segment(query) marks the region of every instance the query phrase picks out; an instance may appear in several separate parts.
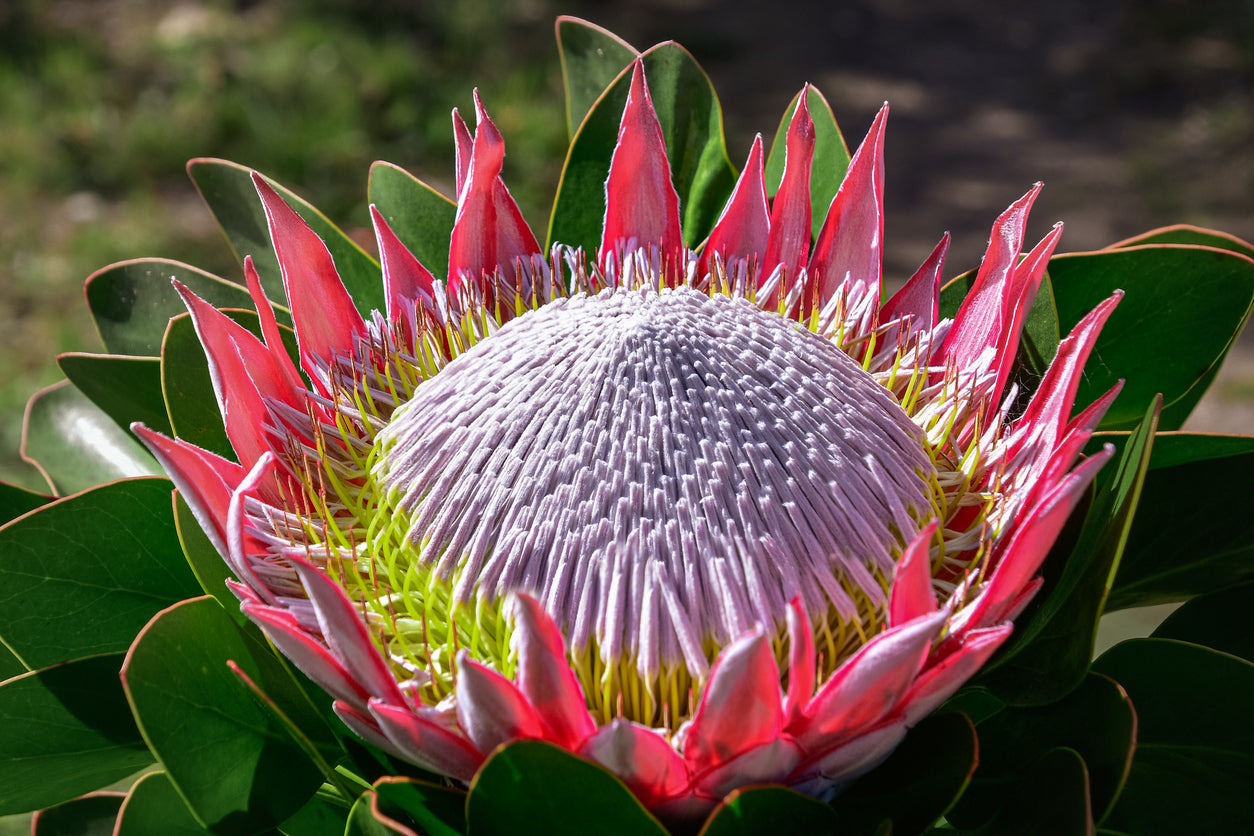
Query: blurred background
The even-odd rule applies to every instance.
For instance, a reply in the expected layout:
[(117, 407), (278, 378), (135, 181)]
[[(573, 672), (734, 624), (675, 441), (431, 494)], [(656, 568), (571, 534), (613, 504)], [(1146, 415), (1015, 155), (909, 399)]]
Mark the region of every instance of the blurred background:
[[(385, 0), (359, 4), (341, 0), (203, 0), (3, 0), (0, 4), (0, 478), (39, 486), (17, 457), (23, 402), (38, 387), (58, 379), (56, 352), (100, 348), (80, 293), (85, 277), (114, 260), (157, 255), (184, 260), (238, 281), (240, 271), (182, 168), (190, 156), (222, 156), (259, 169), (303, 195), (347, 229), (367, 230), (366, 174), (373, 159), (388, 159), (450, 194), (453, 156), (449, 112), (455, 106), (471, 114), (471, 86), (477, 86), (507, 140), (506, 179), (534, 228), (544, 229), (567, 141), (553, 18), (565, 12), (601, 23), (641, 49), (670, 38), (687, 46), (710, 74), (723, 102), (730, 156), (739, 167), (756, 131), (770, 138), (788, 101), (807, 80), (825, 92), (851, 145), (856, 145), (883, 100), (891, 102), (887, 144), (887, 274), (907, 278), (945, 230), (954, 233), (949, 274), (976, 266), (994, 217), (1038, 179), (1046, 182), (1028, 233), (1035, 241), (1058, 219), (1067, 223), (1061, 251), (1095, 249), (1162, 224), (1188, 221), (1254, 239), (1254, 2), (1171, 0), (1060, 0), (1019, 10), (975, 0), (772, 0), (657, 0), (632, 4), (538, 0)], [(1254, 353), (1247, 335), (1191, 427), (1254, 433)]]

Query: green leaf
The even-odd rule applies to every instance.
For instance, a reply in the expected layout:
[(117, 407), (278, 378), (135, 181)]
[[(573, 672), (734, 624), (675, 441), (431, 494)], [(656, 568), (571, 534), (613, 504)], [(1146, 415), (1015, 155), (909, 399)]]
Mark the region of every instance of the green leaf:
[(400, 240), (436, 278), (444, 278), (447, 273), (451, 236), (456, 214), (456, 203), (402, 169), (390, 163), (380, 161), (374, 163), (370, 170), (368, 189), (369, 200), (379, 211)]
[(963, 793), (978, 762), (975, 730), (969, 718), (963, 713), (946, 713), (928, 717), (912, 729), (885, 762), (855, 782), (832, 801), (840, 834), (871, 833), (885, 821), (890, 821), (893, 836), (907, 836), (920, 833), (943, 815)]
[(128, 431), (132, 422), (140, 421), (150, 428), (168, 435), (172, 433), (162, 394), (160, 360), (156, 357), (140, 357), (78, 353), (67, 353), (58, 356), (58, 365), (69, 380), (97, 406), (112, 418), (121, 428)]
[(418, 831), (429, 836), (460, 836), (466, 832), (466, 792), (429, 783), (396, 776), (386, 776), (374, 784), (380, 810), (388, 816), (399, 820), (406, 818), (418, 827)]
[(1111, 829), (1141, 835), (1195, 833), (1243, 833), (1254, 817), (1254, 704), (1254, 665), (1230, 655), (1189, 643), (1160, 638), (1127, 640), (1106, 652), (1094, 664), (1094, 669), (1118, 681), (1129, 694), (1138, 716), (1137, 747), (1128, 781), (1118, 802), (1103, 824)]
[[(667, 148), (672, 180), (679, 196), (683, 237), (690, 247), (706, 239), (735, 183), (735, 171), (727, 157), (724, 141), (721, 109), (708, 77), (686, 50), (670, 41), (651, 48), (643, 54), (646, 77)], [(548, 233), (549, 246), (556, 242), (584, 248), (589, 254), (598, 252), (605, 212), (605, 184), (632, 75), (628, 69), (619, 75), (589, 112), (571, 143), (554, 205)]]
[(1174, 244), (1212, 247), (1231, 251), (1254, 258), (1254, 246), (1243, 240), (1227, 233), (1185, 224), (1179, 224), (1156, 229), (1115, 244), (1112, 248), (1122, 248), (1150, 244)]
[(112, 836), (117, 815), (124, 795), (116, 792), (100, 792), (75, 799), (41, 811), (32, 819), (31, 836)]
[(1176, 610), (1152, 633), (1152, 637), (1190, 642), (1239, 657), (1254, 664), (1254, 631), (1250, 627), (1250, 613), (1254, 611), (1254, 582), (1247, 582), (1238, 586), (1222, 589), (1194, 598)]
[(573, 140), (576, 130), (601, 94), (614, 80), (640, 54), (635, 48), (608, 30), (578, 18), (563, 15), (558, 17), (556, 24), (556, 35), (565, 93), (568, 134)]
[(273, 693), (271, 685), (289, 679), (267, 647), (260, 647), (238, 628), (213, 599), (205, 597), (182, 602), (156, 616), (134, 642), (122, 671), (123, 686), (145, 740), (200, 823), (219, 833), (256, 832), (285, 820), (307, 802), (322, 781), (322, 775), (260, 707), (227, 665), (230, 660)]
[(125, 650), (145, 623), (162, 608), (200, 591), (181, 556), (170, 509), (170, 483), (164, 479), (147, 478), (113, 483), (55, 502), (0, 529), (0, 638), (31, 669), (66, 660)]
[(349, 813), (347, 824), (344, 832), (346, 836), (397, 836), (401, 834), (408, 836), (404, 831), (392, 826), (376, 817), (373, 807), (377, 795), (373, 792), (368, 792), (357, 798)]
[[(162, 386), (171, 426), (177, 436), (183, 440), (233, 461), (236, 457), (226, 432), (214, 392), (206, 354), (197, 336), (189, 314), (185, 314), (171, 320), (164, 340), (161, 361)], [(226, 315), (258, 336), (261, 331), (258, 316), (250, 310), (225, 310)], [(296, 340), (294, 331), (280, 324), (280, 331), (290, 355), (295, 358)]]
[(479, 836), (516, 833), (520, 822), (525, 822), (529, 830), (549, 836), (584, 836), (593, 821), (600, 836), (665, 836), (666, 831), (617, 778), (603, 769), (546, 742), (518, 741), (497, 749), (480, 769), (471, 785), (467, 806), (469, 832)]
[[(187, 310), (171, 283), (171, 279), (177, 279), (202, 298), (218, 307), (252, 307), (252, 301), (245, 287), (218, 277), (192, 266), (168, 259), (148, 258), (118, 263), (102, 269), (87, 279), (85, 290), (88, 305), (103, 342), (110, 353), (124, 355), (158, 356), (169, 319)], [(280, 318), (286, 319), (286, 308), (275, 311)]]
[(152, 772), (141, 777), (130, 789), (120, 811), (115, 836), (206, 836), (211, 832), (198, 822), (164, 772)]
[(320, 793), (316, 795), (292, 816), (280, 825), (279, 830), (283, 836), (344, 836), (349, 810), (342, 799), (335, 799), (335, 804)]
[(1089, 802), (1087, 771), (1084, 761), (1076, 751), (1065, 748), (1057, 748), (1048, 753), (1032, 768), (1029, 778), (1007, 791), (1005, 804), (993, 820), (976, 831), (983, 836), (1091, 836), (1094, 826)]
[[(252, 182), (249, 168), (227, 161), (200, 157), (187, 163), (188, 173), (226, 235), (241, 265), (245, 256), (251, 255), (267, 295), (276, 300), (286, 299), (278, 264), (272, 248), (263, 207)], [(265, 179), (323, 240), (333, 259), (341, 279), (363, 316), (373, 309), (383, 310), (384, 300), (380, 268), (376, 261), (313, 206), (273, 180)]]
[[(1161, 391), (1165, 408), (1179, 401), (1223, 359), (1248, 316), (1254, 297), (1254, 260), (1231, 252), (1187, 246), (1149, 245), (1090, 253), (1055, 256), (1049, 264), (1062, 330), (1069, 330), (1091, 309), (1119, 288), (1127, 294), (1108, 320), (1088, 362), (1077, 394), (1077, 404), (1090, 403), (1122, 378), (1128, 379), (1125, 388), (1101, 424), (1103, 429), (1127, 429), (1139, 419), (1139, 406)], [(1173, 424), (1163, 423), (1163, 429), (1177, 429), (1184, 416), (1173, 413)]]
[(136, 728), (117, 678), (123, 655), (111, 654), (64, 663), (25, 674), (0, 684), (0, 778), (0, 815), (25, 812), (53, 805), (121, 780), (153, 762)]
[(1161, 401), (1156, 396), (1108, 477), (1101, 480), (1095, 497), (1084, 517), (1078, 541), (1073, 548), (1066, 537), (1061, 537), (1044, 565), (1045, 586), (1025, 613), (1017, 619), (1012, 643), (986, 668), (979, 682), (1009, 704), (1042, 705), (1061, 698), (1082, 681), (1093, 654), (1098, 623), (1127, 542), (1149, 465)]
[(53, 492), (62, 496), (118, 479), (161, 474), (162, 470), (153, 457), (128, 433), (68, 381), (62, 381), (39, 391), (28, 402), (24, 418), (21, 449), (22, 458), (35, 466), (45, 478)]
[[(827, 216), (830, 205), (843, 180), (850, 161), (850, 153), (828, 102), (816, 87), (810, 85), (807, 97), (807, 106), (815, 127), (815, 146), (811, 170), (812, 237), (817, 237)], [(792, 100), (784, 113), (769, 151), (765, 169), (765, 180), (769, 197), (774, 197), (781, 184), (784, 170), (787, 129), (800, 99), (800, 91)]]
[(1159, 435), (1141, 498), (1138, 522), (1134, 524), (1109, 598), (1107, 610), (1184, 600), (1192, 596), (1254, 578), (1254, 516), (1250, 512), (1250, 474), (1254, 472), (1254, 439), (1235, 436), (1212, 436), (1183, 433)]
[(0, 524), (10, 521), (52, 501), (54, 497), (28, 490), (20, 486), (7, 483), (0, 481)]
[(837, 818), (828, 806), (812, 798), (781, 786), (767, 786), (737, 790), (728, 795), (710, 815), (700, 832), (700, 836), (749, 836), (768, 832), (786, 821), (789, 833), (811, 836), (835, 836), (839, 833), (851, 833), (856, 831), (840, 829)]
[(1016, 785), (1031, 780), (1034, 763), (1061, 746), (1076, 751), (1086, 763), (1094, 817), (1100, 819), (1118, 797), (1130, 767), (1135, 740), (1136, 717), (1126, 693), (1112, 679), (1090, 672), (1079, 686), (1059, 702), (1036, 708), (1007, 708), (978, 725), (980, 765), (952, 820), (978, 820), (1001, 808), (1003, 800), (1019, 791)]

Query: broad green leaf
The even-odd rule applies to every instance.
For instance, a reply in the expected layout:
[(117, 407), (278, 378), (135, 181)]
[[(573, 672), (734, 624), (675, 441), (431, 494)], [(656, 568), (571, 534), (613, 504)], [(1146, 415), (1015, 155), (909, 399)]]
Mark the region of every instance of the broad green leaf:
[(1090, 836), (1095, 830), (1089, 800), (1087, 770), (1083, 758), (1072, 749), (1056, 748), (1048, 753), (1033, 766), (1027, 779), (1006, 791), (1003, 806), (992, 820), (973, 830), (958, 829), (957, 833), (984, 836)]
[(21, 661), (17, 656), (4, 645), (0, 643), (0, 682), (27, 672), (29, 669)]
[[(177, 436), (183, 440), (231, 460), (237, 459), (227, 436), (214, 392), (206, 355), (196, 334), (189, 314), (171, 319), (163, 345), (161, 363), (162, 386), (171, 426)], [(224, 310), (226, 314), (256, 335), (260, 335), (259, 319), (254, 312), (245, 310)], [(295, 360), (296, 344), (294, 332), (285, 326), (279, 325), (288, 352)]]
[(463, 791), (397, 776), (388, 776), (377, 781), (374, 786), (378, 799), (378, 806), (383, 813), (397, 820), (407, 819), (417, 826), (418, 831), (430, 836), (461, 836), (466, 830), (466, 806), (467, 794)]
[(41, 473), (54, 493), (63, 496), (118, 479), (162, 474), (162, 470), (155, 460), (130, 433), (118, 427), (115, 421), (66, 380), (38, 391), (28, 402), (24, 418), (21, 451), (22, 458), (35, 466)]
[(1190, 642), (1234, 655), (1254, 664), (1254, 631), (1250, 627), (1250, 613), (1254, 611), (1254, 582), (1247, 582), (1238, 586), (1218, 590), (1192, 599), (1176, 610), (1152, 633), (1152, 637)]
[(32, 821), (31, 836), (112, 836), (117, 815), (125, 795), (115, 792), (99, 792), (65, 802), (37, 813)]
[(1254, 517), (1251, 513), (1251, 475), (1254, 471), (1254, 439), (1236, 436), (1212, 436), (1183, 433), (1159, 435), (1141, 498), (1138, 522), (1134, 524), (1109, 598), (1107, 610), (1177, 601), (1254, 578)]
[(67, 660), (126, 650), (137, 633), (157, 611), (200, 591), (182, 558), (170, 509), (171, 483), (165, 479), (147, 478), (111, 483), (56, 502), (0, 528), (0, 638), (31, 669)]
[(120, 653), (81, 659), (31, 672), (0, 683), (0, 815), (25, 812), (54, 805), (121, 780), (152, 763), (152, 754), (147, 750), (131, 716), (117, 676), (123, 660)]
[[(88, 305), (103, 342), (110, 353), (125, 355), (158, 356), (168, 320), (187, 310), (170, 280), (176, 279), (202, 298), (218, 307), (252, 307), (252, 302), (245, 287), (218, 277), (192, 266), (168, 259), (150, 258), (121, 262), (102, 269), (87, 279), (85, 290)], [(280, 318), (286, 320), (286, 308), (276, 311)], [(284, 296), (272, 296), (282, 303)]]
[(371, 791), (359, 796), (349, 812), (346, 827), (344, 831), (345, 836), (408, 836), (404, 830), (390, 826), (375, 815), (373, 808), (376, 798), (375, 793)]
[(601, 768), (548, 743), (539, 741), (518, 741), (497, 749), (479, 770), (471, 785), (467, 806), (468, 831), (478, 836), (503, 836), (516, 833), (520, 822), (525, 822), (530, 831), (548, 836), (585, 836), (593, 825), (599, 836), (666, 836), (666, 831), (617, 778)]
[(834, 836), (855, 831), (841, 829), (837, 817), (826, 804), (782, 786), (765, 786), (734, 791), (726, 797), (710, 815), (700, 832), (700, 836), (750, 836), (769, 832), (786, 822), (789, 832), (811, 836)]
[[(689, 53), (679, 45), (668, 42), (651, 48), (643, 54), (646, 77), (667, 148), (672, 180), (679, 196), (683, 237), (690, 247), (706, 239), (735, 183), (735, 171), (727, 157), (723, 136), (722, 112), (710, 81)], [(605, 184), (632, 75), (629, 69), (621, 73), (590, 110), (571, 143), (553, 209), (548, 235), (548, 242), (583, 247), (586, 253), (596, 253), (600, 244), (605, 208)]]
[(131, 423), (139, 420), (150, 428), (168, 435), (172, 434), (163, 398), (159, 358), (76, 353), (58, 355), (58, 364), (65, 375), (84, 395), (113, 419), (121, 428), (128, 431)]
[(115, 836), (208, 836), (211, 832), (198, 822), (164, 772), (153, 772), (141, 777), (128, 792), (119, 814)]
[(1085, 515), (1078, 540), (1073, 546), (1063, 535), (1044, 565), (1045, 586), (1016, 624), (1015, 635), (1008, 647), (987, 667), (979, 682), (1009, 704), (1040, 705), (1058, 700), (1081, 682), (1093, 654), (1098, 624), (1131, 530), (1148, 469), (1160, 404), (1155, 396), (1140, 425), (1123, 448), (1121, 457), (1105, 466), (1112, 472), (1099, 482), (1096, 494)]
[(370, 170), (368, 189), (369, 198), (401, 241), (436, 278), (443, 278), (447, 274), (451, 234), (456, 214), (456, 203), (402, 169), (390, 163), (380, 161), (374, 163)]
[(344, 836), (349, 810), (342, 799), (336, 799), (337, 804), (324, 797), (321, 791), (299, 810), (279, 826), (279, 832), (284, 836)]
[(181, 602), (155, 617), (134, 642), (122, 672), (123, 685), (143, 736), (200, 823), (220, 833), (256, 832), (282, 822), (304, 805), (323, 781), (319, 771), (260, 707), (226, 663), (233, 661), (255, 681), (268, 688), (289, 679), (267, 647), (259, 646), (234, 624), (215, 600), (204, 597)]
[[(830, 205), (843, 180), (850, 161), (850, 153), (828, 102), (816, 87), (810, 86), (807, 98), (807, 106), (815, 127), (815, 147), (811, 167), (812, 238), (817, 238), (827, 216)], [(785, 164), (786, 133), (800, 98), (800, 91), (792, 100), (785, 111), (769, 151), (765, 169), (765, 179), (768, 195), (773, 198), (781, 185)]]
[(1185, 224), (1179, 224), (1156, 229), (1115, 244), (1111, 248), (1121, 248), (1149, 244), (1176, 244), (1212, 247), (1231, 251), (1254, 258), (1254, 246), (1243, 240), (1227, 233)]
[(885, 762), (855, 782), (831, 802), (840, 834), (871, 833), (884, 822), (890, 821), (893, 836), (907, 836), (920, 833), (943, 815), (963, 793), (978, 763), (976, 733), (969, 718), (963, 713), (946, 713), (928, 717), (911, 730), (900, 745)]
[(1114, 809), (1102, 824), (1110, 829), (1146, 836), (1189, 833), (1244, 833), (1254, 819), (1254, 740), (1254, 665), (1234, 656), (1189, 643), (1161, 638), (1128, 640), (1112, 648), (1094, 662), (1094, 670), (1115, 679), (1128, 692), (1137, 713), (1137, 748), (1127, 783)]
[[(251, 255), (267, 294), (273, 300), (286, 300), (278, 264), (272, 248), (263, 207), (252, 182), (250, 169), (228, 161), (200, 157), (187, 163), (188, 173), (226, 235), (241, 265), (245, 256)], [(265, 179), (324, 241), (344, 285), (364, 317), (373, 309), (383, 310), (384, 298), (380, 269), (376, 261), (313, 206), (273, 180)]]
[(1057, 747), (1070, 748), (1082, 756), (1087, 767), (1094, 817), (1098, 819), (1113, 805), (1125, 780), (1131, 763), (1135, 739), (1135, 713), (1124, 690), (1109, 678), (1090, 672), (1080, 685), (1064, 698), (1052, 704), (1034, 708), (1006, 708), (978, 725), (980, 766), (958, 808), (970, 819), (974, 810), (984, 814), (1000, 809), (1004, 798), (1015, 793), (1017, 784), (1031, 780), (1032, 765)]
[[(1077, 394), (1077, 404), (1089, 404), (1123, 377), (1127, 384), (1101, 425), (1103, 429), (1127, 429), (1139, 419), (1139, 406), (1161, 391), (1165, 409), (1185, 397), (1197, 382), (1222, 360), (1248, 316), (1254, 297), (1254, 260), (1232, 252), (1188, 246), (1150, 245), (1097, 252), (1055, 256), (1049, 266), (1062, 331), (1069, 331), (1087, 312), (1119, 288), (1127, 294), (1108, 320), (1088, 362)], [(1163, 429), (1176, 429), (1185, 416), (1174, 414), (1173, 424), (1163, 424)]]
[(578, 127), (601, 94), (614, 80), (639, 54), (636, 49), (616, 35), (601, 27), (578, 18), (563, 15), (558, 17), (556, 24), (556, 35), (565, 93), (568, 136), (573, 139)]
[(54, 497), (25, 489), (21, 486), (0, 482), (0, 524), (10, 521), (52, 501)]

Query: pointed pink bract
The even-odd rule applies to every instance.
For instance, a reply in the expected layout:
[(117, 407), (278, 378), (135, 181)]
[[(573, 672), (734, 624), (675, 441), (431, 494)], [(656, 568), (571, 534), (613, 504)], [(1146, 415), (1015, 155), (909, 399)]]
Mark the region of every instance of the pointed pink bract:
[(805, 266), (809, 251), (812, 210), (810, 198), (811, 167), (815, 143), (815, 128), (806, 103), (810, 85), (806, 85), (801, 92), (787, 131), (785, 143), (785, 166), (780, 186), (772, 202), (769, 235), (758, 282), (759, 286), (769, 278), (777, 267), (783, 265), (783, 287), (778, 287), (766, 303), (767, 307), (774, 307), (798, 279), (801, 268)]
[(765, 188), (762, 138), (759, 133), (755, 138), (744, 168), (728, 201), (712, 231), (702, 256), (702, 269), (710, 271), (714, 253), (720, 254), (725, 264), (734, 259), (743, 259), (759, 266), (765, 254), (770, 230), (770, 217)]

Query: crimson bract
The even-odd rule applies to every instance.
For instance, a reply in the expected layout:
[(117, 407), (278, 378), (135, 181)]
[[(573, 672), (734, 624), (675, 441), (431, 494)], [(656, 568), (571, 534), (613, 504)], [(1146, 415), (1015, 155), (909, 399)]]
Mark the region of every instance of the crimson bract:
[(1041, 584), (1033, 578), (1078, 498), (1111, 449), (1082, 460), (1079, 454), (1119, 387), (1071, 418), (1081, 368), (1119, 295), (1096, 307), (1064, 341), (1034, 395), (1020, 408), (1010, 378), (1021, 330), (1062, 227), (1025, 253), (1021, 243), (1036, 187), (999, 217), (971, 291), (952, 321), (937, 314), (947, 237), (899, 293), (881, 304), (884, 107), (853, 159), (812, 246), (810, 187), (814, 129), (803, 94), (789, 124), (783, 185), (768, 202), (760, 136), (708, 241), (685, 247), (663, 137), (637, 60), (609, 173), (601, 248), (594, 254), (558, 244), (543, 252), (502, 181), (503, 139), (479, 101), (474, 136), (455, 113), (458, 199), (446, 281), (436, 280), (374, 211), (387, 309), (362, 319), (322, 242), (261, 176), (255, 175), (299, 339), (299, 370), (290, 360), (251, 261), (244, 268), (262, 326), (262, 340), (180, 287), (208, 356), (218, 402), (238, 463), (136, 425), (233, 571), (242, 609), (293, 662), (334, 696), (337, 714), (363, 738), (407, 761), (467, 783), (494, 748), (518, 738), (544, 739), (610, 769), (659, 816), (696, 817), (736, 787), (771, 781), (823, 798), (885, 758), (914, 725), (970, 678), (1011, 634), (1012, 622)]

